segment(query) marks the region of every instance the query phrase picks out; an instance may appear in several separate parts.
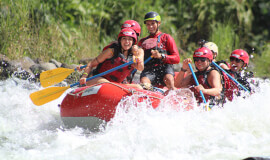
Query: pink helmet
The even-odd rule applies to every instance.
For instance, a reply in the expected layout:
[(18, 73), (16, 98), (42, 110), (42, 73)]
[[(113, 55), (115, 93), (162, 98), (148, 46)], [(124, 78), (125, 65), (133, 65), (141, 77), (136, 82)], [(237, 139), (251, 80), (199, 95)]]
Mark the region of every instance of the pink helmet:
[(206, 47), (203, 47), (199, 48), (194, 51), (193, 58), (198, 57), (208, 58), (211, 62), (213, 59), (213, 55), (211, 50)]
[(134, 20), (128, 20), (126, 21), (122, 24), (121, 29), (128, 28), (130, 28), (134, 30), (138, 36), (140, 36), (141, 30), (141, 28), (138, 22)]
[(247, 52), (245, 50), (241, 49), (237, 49), (235, 50), (231, 53), (230, 57), (235, 57), (233, 58), (241, 59), (244, 63), (248, 65), (249, 61), (249, 56)]
[(118, 36), (118, 41), (120, 41), (120, 38), (125, 36), (132, 37), (134, 39), (133, 44), (133, 45), (137, 43), (137, 37), (136, 33), (133, 29), (129, 28), (125, 28), (121, 30)]

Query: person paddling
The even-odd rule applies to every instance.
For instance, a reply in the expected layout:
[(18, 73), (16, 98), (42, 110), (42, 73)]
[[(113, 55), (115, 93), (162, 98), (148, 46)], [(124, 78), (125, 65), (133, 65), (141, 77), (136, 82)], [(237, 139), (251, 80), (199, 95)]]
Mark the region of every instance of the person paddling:
[[(247, 52), (245, 50), (241, 49), (237, 49), (233, 51), (232, 52), (230, 56), (230, 63), (228, 67), (230, 69), (223, 69), (228, 73), (234, 78), (250, 92), (252, 92), (252, 91), (249, 80), (251, 78), (253, 78), (253, 72), (246, 72), (245, 70), (247, 69), (249, 61), (249, 56)], [(239, 91), (243, 89), (241, 88), (240, 88), (231, 80), (227, 78), (228, 84), (227, 90), (225, 94), (226, 98), (231, 101), (233, 100), (233, 96), (234, 94), (238, 96), (240, 96), (240, 92)]]
[[(109, 48), (105, 50), (94, 59), (88, 63), (80, 80), (80, 84), (83, 85), (85, 84), (90, 85), (103, 82), (115, 82), (120, 83), (131, 73), (133, 69), (137, 68), (135, 69), (142, 71), (144, 68), (144, 51), (136, 46), (137, 40), (137, 36), (136, 32), (132, 29), (128, 28), (123, 28), (120, 32), (118, 36), (118, 43), (112, 44)], [(92, 68), (97, 67), (93, 72), (93, 76), (123, 64), (130, 61), (135, 61), (135, 63), (130, 66), (128, 66), (108, 74), (94, 79), (86, 82), (86, 78), (89, 77), (90, 71), (91, 73)], [(128, 85), (142, 89), (141, 85), (133, 84), (126, 84)]]
[[(201, 45), (204, 47), (206, 47), (212, 51), (213, 57), (213, 62), (214, 62), (220, 66), (221, 68), (225, 69), (229, 69), (228, 66), (227, 62), (224, 60), (217, 61), (217, 59), (216, 61), (219, 52), (218, 51), (218, 47), (214, 42), (210, 42), (204, 41), (205, 42)], [(213, 66), (211, 63), (212, 67), (214, 67), (216, 66)]]
[[(138, 40), (141, 33), (141, 27), (137, 21), (133, 20), (127, 20), (122, 24), (121, 29), (128, 28), (129, 28), (133, 29), (136, 33), (137, 37), (137, 41)], [(110, 47), (112, 44), (117, 43), (118, 43), (118, 41), (114, 41), (112, 42), (108, 45), (104, 47), (102, 51), (103, 51)]]
[(222, 86), (220, 73), (213, 67), (211, 67), (211, 63), (213, 59), (213, 55), (210, 49), (209, 49), (205, 47), (202, 47), (195, 50), (193, 56), (194, 63), (197, 70), (195, 74), (198, 80), (199, 84), (198, 86), (195, 86), (196, 84), (194, 79), (191, 73), (188, 72), (185, 76), (185, 74), (189, 69), (189, 68), (188, 64), (192, 62), (191, 58), (184, 59), (182, 67), (179, 73), (176, 77), (175, 82), (175, 87), (178, 88), (189, 88), (193, 91), (198, 102), (199, 103), (203, 103), (203, 100), (199, 92), (200, 92), (201, 90), (205, 97), (207, 103), (208, 101), (210, 105), (217, 105), (222, 104), (224, 96), (223, 97), (222, 91), (223, 87)]
[(159, 14), (155, 12), (147, 12), (144, 18), (144, 22), (150, 35), (144, 38), (139, 41), (138, 46), (142, 46), (144, 41), (148, 39), (152, 38), (156, 39), (157, 43), (156, 48), (144, 50), (145, 54), (144, 60), (151, 56), (153, 58), (149, 62), (145, 64), (145, 68), (142, 72), (140, 76), (140, 81), (142, 85), (145, 89), (149, 89), (153, 88), (152, 85), (157, 86), (162, 86), (162, 87), (166, 86), (170, 90), (175, 90), (174, 83), (174, 73), (173, 64), (178, 64), (180, 61), (179, 53), (176, 45), (174, 40), (170, 34), (162, 33), (159, 29), (161, 22), (161, 18)]

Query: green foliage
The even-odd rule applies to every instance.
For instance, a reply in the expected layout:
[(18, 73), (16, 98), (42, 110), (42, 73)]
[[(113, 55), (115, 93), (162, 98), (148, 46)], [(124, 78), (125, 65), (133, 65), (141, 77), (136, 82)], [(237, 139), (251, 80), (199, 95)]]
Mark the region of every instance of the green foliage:
[(269, 43), (264, 43), (266, 44), (262, 47), (261, 52), (262, 50), (261, 55), (260, 57), (259, 54), (256, 54), (254, 59), (256, 60), (254, 61), (256, 66), (254, 69), (255, 69), (255, 76), (262, 77), (268, 77), (269, 79), (270, 67), (270, 43), (268, 42)]
[(117, 38), (122, 23), (128, 19), (133, 19), (137, 21), (141, 24), (142, 30), (141, 38), (148, 35), (147, 30), (143, 22), (144, 16), (148, 11), (155, 11), (159, 13), (162, 21), (161, 27), (161, 31), (171, 34), (179, 48), (181, 59), (191, 56), (194, 50), (198, 47), (197, 43), (199, 39), (203, 39), (215, 42), (219, 48), (219, 54), (218, 59), (227, 59), (231, 51), (237, 48), (245, 48), (249, 53), (251, 48), (256, 48), (257, 52), (262, 54), (256, 54), (256, 62), (261, 59), (270, 58), (265, 55), (266, 46), (265, 42), (269, 41), (270, 37), (270, 24), (269, 20), (270, 16), (270, 1), (266, 0), (177, 0), (120, 0), (116, 1), (106, 0), (0, 0), (0, 53), (14, 59), (26, 56), (47, 60), (51, 58), (69, 63), (78, 63), (78, 59), (95, 56), (101, 52), (102, 48)]
[(238, 36), (233, 29), (234, 28), (232, 24), (228, 23), (227, 24), (217, 23), (218, 24), (213, 24), (211, 27), (212, 29), (210, 33), (210, 36), (209, 41), (211, 41), (218, 45), (219, 53), (217, 57), (217, 60), (228, 60), (231, 52), (235, 49), (239, 48), (243, 48), (239, 45), (239, 38)]

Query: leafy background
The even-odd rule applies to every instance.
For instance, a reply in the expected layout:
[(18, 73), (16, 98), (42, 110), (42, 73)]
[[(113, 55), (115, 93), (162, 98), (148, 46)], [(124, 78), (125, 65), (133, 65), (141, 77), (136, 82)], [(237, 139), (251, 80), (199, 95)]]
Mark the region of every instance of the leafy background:
[(150, 11), (156, 11), (161, 15), (162, 21), (161, 30), (172, 35), (174, 37), (179, 49), (181, 60), (187, 57), (191, 57), (192, 53), (198, 46), (197, 42), (201, 39), (215, 42), (219, 48), (219, 53), (218, 60), (228, 60), (229, 55), (234, 49), (241, 48), (245, 49), (252, 57), (249, 69), (254, 71), (256, 77), (270, 77), (270, 20), (270, 0), (158, 0), (120, 0), (116, 1), (108, 0), (0, 0), (0, 53), (12, 59), (18, 59), (22, 57), (27, 56), (34, 59), (38, 58), (45, 61), (53, 58), (62, 62), (71, 63), (78, 63), (80, 59), (85, 58), (93, 57), (99, 54), (102, 48), (117, 38), (122, 23), (126, 20), (133, 19), (139, 22), (142, 28), (142, 34), (140, 38), (147, 36), (147, 31), (143, 22), (144, 14)]

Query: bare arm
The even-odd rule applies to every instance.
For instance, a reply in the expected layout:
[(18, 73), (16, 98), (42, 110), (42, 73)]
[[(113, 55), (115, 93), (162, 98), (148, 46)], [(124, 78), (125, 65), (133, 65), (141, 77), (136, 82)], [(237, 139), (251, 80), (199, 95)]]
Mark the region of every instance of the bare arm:
[(84, 84), (86, 83), (86, 79), (91, 71), (93, 67), (95, 67), (100, 63), (104, 62), (107, 59), (111, 58), (113, 55), (113, 49), (109, 48), (105, 50), (94, 59), (88, 63), (80, 80), (80, 84)]
[(209, 74), (208, 79), (208, 81), (209, 85), (213, 88), (207, 89), (206, 89), (201, 85), (195, 87), (195, 88), (198, 92), (200, 90), (205, 94), (213, 96), (219, 96), (222, 90), (221, 77), (218, 71), (214, 70), (212, 70)]
[(136, 46), (135, 44), (132, 49), (133, 55), (133, 61), (135, 62), (133, 66), (138, 70), (141, 71), (144, 69), (144, 50), (142, 48), (138, 48), (137, 44)]
[[(189, 72), (185, 72), (181, 70), (180, 70), (178, 74), (175, 79), (175, 87), (177, 88), (181, 88), (188, 87), (190, 83), (191, 77), (191, 73)], [(186, 58), (183, 62), (182, 69), (188, 71), (190, 70), (188, 64), (189, 63), (193, 62), (192, 61), (189, 57), (187, 60)]]

